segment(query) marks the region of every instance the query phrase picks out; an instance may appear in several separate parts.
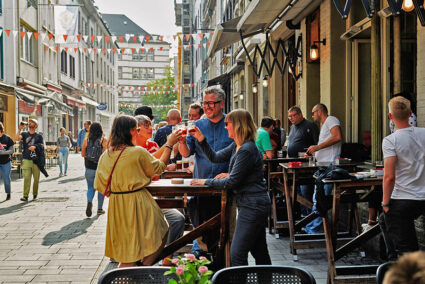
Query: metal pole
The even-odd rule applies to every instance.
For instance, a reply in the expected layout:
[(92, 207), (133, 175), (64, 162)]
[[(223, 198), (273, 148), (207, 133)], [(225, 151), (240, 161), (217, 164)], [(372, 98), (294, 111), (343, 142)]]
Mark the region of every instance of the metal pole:
[(381, 55), (380, 50), (381, 46), (380, 39), (380, 24), (379, 17), (376, 12), (371, 19), (371, 108), (372, 112), (371, 115), (371, 127), (372, 149), (371, 158), (373, 163), (378, 160), (382, 160), (382, 152), (381, 148), (382, 138), (382, 108), (381, 104), (382, 100), (381, 87)]

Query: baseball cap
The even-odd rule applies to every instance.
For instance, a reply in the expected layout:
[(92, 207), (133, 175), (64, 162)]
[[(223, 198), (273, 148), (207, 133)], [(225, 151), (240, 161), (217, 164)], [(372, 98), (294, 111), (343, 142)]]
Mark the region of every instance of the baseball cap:
[(29, 119), (29, 122), (32, 122), (36, 124), (37, 125), (39, 125), (37, 120), (35, 119)]
[(148, 106), (142, 106), (138, 108), (137, 108), (134, 113), (134, 116), (141, 115), (145, 115), (151, 119), (152, 121), (153, 119), (152, 108)]

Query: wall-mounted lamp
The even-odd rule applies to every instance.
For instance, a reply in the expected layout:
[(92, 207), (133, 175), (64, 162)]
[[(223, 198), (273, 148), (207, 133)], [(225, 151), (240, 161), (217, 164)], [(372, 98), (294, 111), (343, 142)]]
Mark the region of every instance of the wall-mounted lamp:
[(255, 94), (258, 92), (257, 83), (253, 83), (252, 86), (252, 92)]
[[(310, 59), (314, 61), (318, 59), (319, 57), (319, 48), (317, 44), (316, 46), (316, 43), (326, 45), (326, 38), (325, 38), (321, 41), (314, 41), (310, 48)], [(411, 1), (413, 0), (409, 0), (407, 1)]]
[(406, 12), (410, 12), (414, 10), (414, 5), (413, 0), (403, 0), (402, 7), (402, 9)]
[(240, 93), (239, 98), (241, 100), (245, 99), (244, 98), (244, 93), (242, 93), (244, 92)]
[(263, 87), (267, 88), (268, 86), (268, 76), (266, 76), (268, 75), (264, 76), (263, 81), (262, 83)]

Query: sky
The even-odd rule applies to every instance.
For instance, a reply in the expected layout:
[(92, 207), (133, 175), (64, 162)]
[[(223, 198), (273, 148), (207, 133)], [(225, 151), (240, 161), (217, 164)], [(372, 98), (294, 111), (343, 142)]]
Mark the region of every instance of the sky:
[(170, 35), (176, 34), (177, 32), (181, 31), (181, 27), (175, 26), (174, 0), (95, 0), (95, 5), (98, 6), (101, 13), (118, 14), (124, 14), (146, 31), (151, 34)]

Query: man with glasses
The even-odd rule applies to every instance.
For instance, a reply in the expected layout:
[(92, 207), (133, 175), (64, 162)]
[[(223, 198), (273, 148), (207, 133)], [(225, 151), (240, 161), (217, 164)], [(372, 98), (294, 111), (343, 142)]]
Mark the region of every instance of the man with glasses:
[(31, 177), (34, 176), (33, 189), (33, 198), (36, 199), (38, 194), (40, 171), (39, 167), (34, 162), (32, 157), (35, 153), (37, 147), (44, 147), (43, 137), (39, 134), (35, 132), (38, 126), (38, 121), (34, 119), (30, 119), (28, 127), (29, 131), (25, 132), (21, 132), (25, 125), (21, 123), (16, 134), (16, 141), (23, 141), (23, 160), (22, 165), (24, 180), (24, 191), (23, 196), (20, 200), (27, 202), (30, 190), (31, 182)]
[[(212, 86), (204, 90), (203, 102), (202, 104), (207, 118), (196, 121), (195, 125), (201, 130), (212, 149), (216, 151), (223, 149), (232, 143), (233, 139), (229, 138), (227, 130), (225, 128), (225, 115), (223, 112), (225, 105), (225, 94), (223, 90), (220, 86)], [(187, 157), (191, 155), (195, 154), (195, 165), (193, 174), (193, 178), (203, 179), (216, 177), (219, 173), (228, 173), (228, 163), (211, 163), (203, 153), (193, 136), (188, 135), (186, 140), (182, 139), (179, 145), (179, 150), (183, 157)], [(195, 197), (190, 200), (189, 205), (189, 213), (192, 223), (196, 227), (220, 212), (221, 208), (220, 197)], [(203, 250), (210, 250), (218, 241), (219, 234), (218, 229), (215, 233), (206, 235), (202, 237), (202, 241), (206, 243), (206, 247), (202, 247)], [(191, 252), (198, 256), (203, 253), (195, 241)]]
[(292, 106), (288, 111), (288, 118), (292, 125), (291, 124), (288, 140), (287, 152), (289, 157), (297, 158), (299, 152), (304, 152), (312, 145), (316, 145), (318, 141), (319, 131), (317, 125), (310, 121), (305, 119), (300, 108), (296, 106)]

